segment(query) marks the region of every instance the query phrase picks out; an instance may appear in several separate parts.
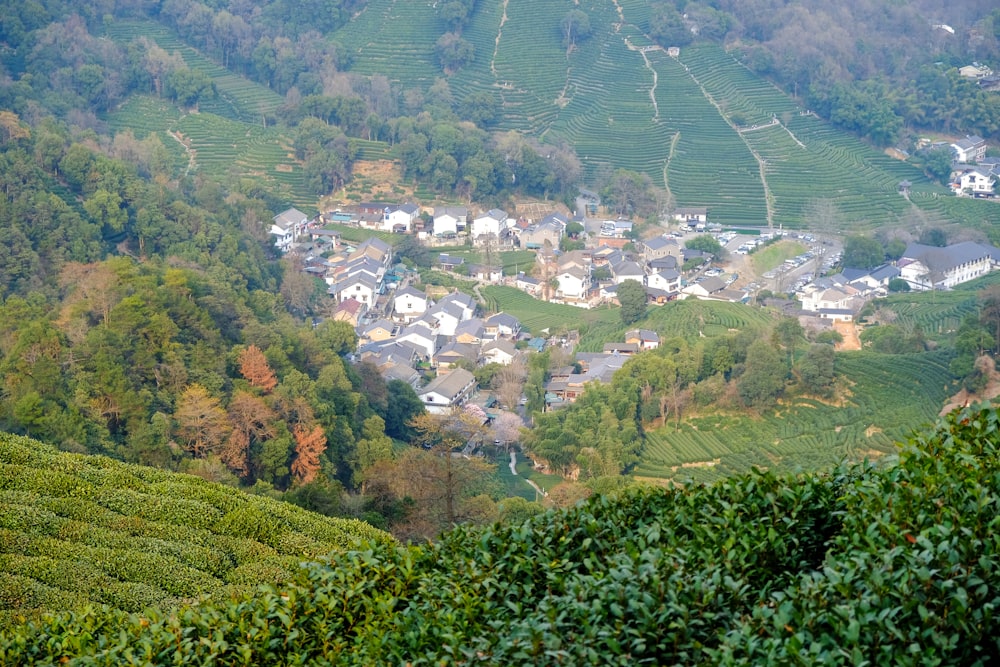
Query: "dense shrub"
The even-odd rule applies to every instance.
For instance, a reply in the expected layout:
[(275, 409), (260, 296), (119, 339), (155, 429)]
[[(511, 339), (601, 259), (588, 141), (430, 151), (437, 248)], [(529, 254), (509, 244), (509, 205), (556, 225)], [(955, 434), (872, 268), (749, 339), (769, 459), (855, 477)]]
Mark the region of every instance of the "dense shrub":
[[(96, 608), (9, 628), (0, 639), (0, 663), (138, 664), (180, 661), (219, 664), (846, 664), (985, 664), (999, 649), (994, 611), (1000, 600), (1000, 571), (996, 566), (1000, 529), (1000, 421), (995, 410), (967, 411), (949, 416), (931, 433), (911, 439), (893, 466), (840, 468), (830, 473), (780, 477), (764, 472), (686, 489), (633, 489), (616, 496), (597, 496), (572, 509), (540, 515), (519, 524), (451, 530), (438, 543), (406, 548), (380, 541), (362, 550), (338, 552), (302, 568), (294, 581), (229, 604), (202, 604), (171, 615), (157, 612), (139, 616)], [(53, 592), (15, 574), (0, 578), (0, 599), (19, 594), (45, 600)]]

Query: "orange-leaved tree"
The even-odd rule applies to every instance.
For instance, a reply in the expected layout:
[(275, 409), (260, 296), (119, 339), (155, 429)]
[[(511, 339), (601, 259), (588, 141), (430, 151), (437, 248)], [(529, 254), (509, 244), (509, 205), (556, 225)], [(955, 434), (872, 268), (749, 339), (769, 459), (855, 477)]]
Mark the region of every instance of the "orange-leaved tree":
[(271, 368), (263, 352), (255, 345), (251, 345), (239, 353), (238, 361), (240, 372), (253, 386), (261, 389), (266, 393), (274, 389), (278, 383), (277, 377)]
[(323, 428), (317, 424), (310, 429), (300, 424), (296, 424), (293, 429), (293, 435), (296, 442), (294, 459), (291, 466), (291, 471), (301, 484), (309, 484), (321, 470), (320, 457), (327, 447), (327, 441)]

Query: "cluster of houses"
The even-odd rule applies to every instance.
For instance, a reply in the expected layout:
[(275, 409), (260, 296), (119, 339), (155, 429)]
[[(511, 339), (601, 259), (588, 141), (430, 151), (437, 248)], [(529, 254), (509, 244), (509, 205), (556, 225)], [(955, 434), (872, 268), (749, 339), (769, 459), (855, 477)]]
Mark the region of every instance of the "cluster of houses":
[(846, 268), (837, 274), (817, 279), (805, 285), (798, 294), (802, 309), (807, 314), (823, 319), (851, 321), (869, 299), (886, 295), (890, 281), (897, 279), (904, 280), (912, 290), (946, 290), (984, 275), (1000, 265), (1000, 250), (990, 245), (971, 242), (963, 242), (944, 247), (930, 246), (917, 243), (909, 244), (901, 258), (893, 264), (887, 264), (868, 270)]
[[(472, 297), (459, 292), (453, 292), (435, 302), (419, 289), (408, 286), (397, 290), (392, 299), (390, 314), (358, 326), (360, 359), (372, 362), (387, 380), (400, 379), (414, 387), (429, 412), (443, 414), (467, 401), (477, 388), (474, 376), (468, 369), (491, 363), (510, 365), (522, 356), (517, 344), (521, 337), (521, 326), (517, 318), (503, 312), (484, 318), (477, 316), (477, 305)], [(436, 376), (425, 386), (422, 382), (425, 370), (435, 370)]]
[[(953, 193), (959, 196), (967, 196), (979, 198), (992, 198), (997, 196), (995, 187), (1000, 177), (1000, 158), (987, 157), (987, 142), (981, 137), (974, 135), (969, 135), (947, 145), (952, 152), (953, 160), (950, 187)], [(937, 145), (946, 146), (942, 143)]]

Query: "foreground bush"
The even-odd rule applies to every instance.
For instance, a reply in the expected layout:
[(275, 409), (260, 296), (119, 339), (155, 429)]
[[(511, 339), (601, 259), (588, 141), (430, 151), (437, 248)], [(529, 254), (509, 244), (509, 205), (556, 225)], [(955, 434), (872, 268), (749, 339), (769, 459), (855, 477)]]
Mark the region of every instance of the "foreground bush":
[(1000, 571), (997, 567), (1000, 433), (996, 411), (958, 412), (903, 448), (897, 465), (878, 469), (863, 465), (815, 475), (782, 478), (762, 472), (705, 487), (669, 490), (633, 490), (617, 498), (597, 497), (574, 509), (539, 516), (520, 525), (451, 531), (438, 544), (406, 548), (380, 542), (368, 549), (343, 552), (302, 568), (295, 581), (236, 603), (192, 606), (177, 614), (129, 614), (92, 609), (7, 629), (0, 644), (0, 662), (15, 664), (73, 663), (102, 665), (183, 663), (231, 665), (292, 664), (805, 664), (986, 664), (1000, 649), (994, 611), (1000, 601)]

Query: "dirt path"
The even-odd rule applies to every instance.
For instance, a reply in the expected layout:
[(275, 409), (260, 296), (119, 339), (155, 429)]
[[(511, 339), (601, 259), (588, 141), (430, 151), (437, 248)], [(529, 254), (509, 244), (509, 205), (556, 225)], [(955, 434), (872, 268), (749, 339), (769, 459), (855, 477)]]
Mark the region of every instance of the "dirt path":
[(766, 160), (754, 149), (743, 135), (739, 128), (723, 111), (722, 107), (706, 89), (696, 76), (692, 73), (686, 64), (681, 63), (692, 80), (698, 87), (704, 96), (717, 111), (721, 117), (741, 139), (758, 164), (759, 173), (764, 193), (766, 210), (766, 219), (768, 228), (773, 227), (774, 211), (774, 198), (769, 186), (767, 178), (767, 167)]
[(964, 389), (952, 396), (942, 409), (940, 415), (945, 415), (955, 409), (971, 404), (988, 401), (1000, 396), (1000, 373), (995, 370), (990, 372), (990, 376), (983, 391), (978, 393), (971, 393)]
[(833, 329), (839, 333), (843, 338), (841, 343), (836, 344), (835, 349), (839, 351), (853, 351), (861, 349), (861, 343), (858, 335), (857, 328), (854, 322), (833, 321)]

